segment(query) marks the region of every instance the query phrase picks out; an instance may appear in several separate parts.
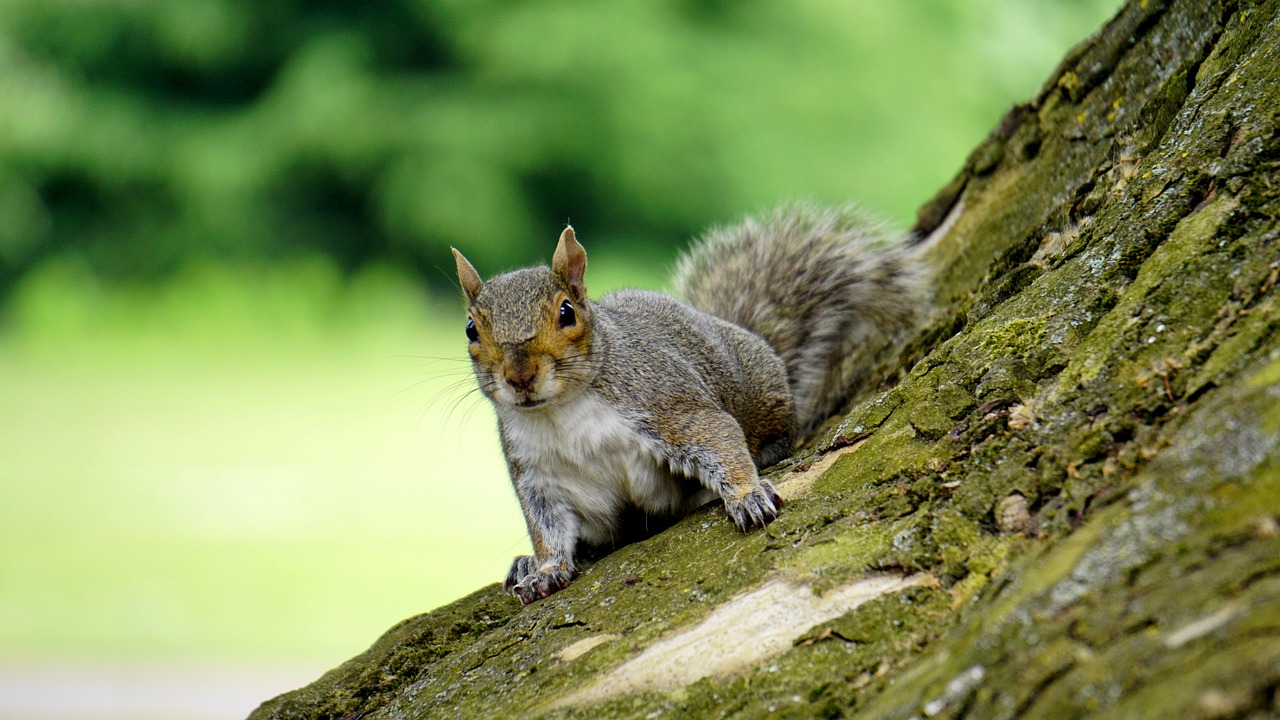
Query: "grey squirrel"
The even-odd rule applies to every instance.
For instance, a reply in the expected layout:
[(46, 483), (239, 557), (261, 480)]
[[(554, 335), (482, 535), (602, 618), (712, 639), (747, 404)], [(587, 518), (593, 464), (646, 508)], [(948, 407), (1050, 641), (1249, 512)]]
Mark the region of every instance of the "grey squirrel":
[(857, 349), (893, 342), (917, 326), (928, 303), (923, 270), (908, 238), (890, 232), (852, 208), (830, 209), (795, 203), (762, 217), (711, 231), (678, 260), (674, 284), (687, 303), (654, 291), (620, 290), (591, 301), (585, 287), (586, 254), (570, 226), (562, 232), (550, 266), (523, 268), (483, 281), (472, 265), (454, 248), (458, 277), (468, 304), (467, 337), (479, 388), (493, 403), (511, 478), (528, 526), (535, 555), (516, 557), (503, 586), (526, 604), (564, 588), (576, 577), (575, 554), (579, 542), (602, 546), (613, 539), (624, 513), (635, 508), (650, 516), (678, 517), (717, 497), (743, 532), (774, 520), (783, 504), (775, 488), (757, 472), (789, 456), (796, 442), (830, 414), (864, 372)]

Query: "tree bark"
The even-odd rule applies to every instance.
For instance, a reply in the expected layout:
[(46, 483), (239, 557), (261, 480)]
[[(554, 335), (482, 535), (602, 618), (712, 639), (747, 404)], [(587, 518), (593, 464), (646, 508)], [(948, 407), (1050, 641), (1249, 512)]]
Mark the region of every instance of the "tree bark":
[(917, 231), (938, 236), (930, 257), (938, 269), (940, 317), (904, 354), (901, 382), (860, 403), (807, 449), (770, 475), (790, 504), (767, 530), (741, 535), (720, 509), (705, 509), (647, 541), (622, 548), (588, 567), (569, 589), (523, 609), (495, 585), (394, 627), (365, 652), (306, 687), (262, 704), (253, 718), (673, 717), (1264, 717), (1280, 713), (1280, 324), (1275, 289), (1280, 267), (1280, 0), (1132, 0), (1105, 28), (1070, 52), (1033, 100), (1012, 109), (952, 182), (921, 210)]

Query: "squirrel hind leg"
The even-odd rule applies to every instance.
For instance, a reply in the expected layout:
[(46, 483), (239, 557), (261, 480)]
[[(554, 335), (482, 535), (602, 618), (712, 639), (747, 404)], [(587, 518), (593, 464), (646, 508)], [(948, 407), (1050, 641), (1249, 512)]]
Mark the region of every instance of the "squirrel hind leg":
[(756, 526), (762, 527), (776, 518), (783, 502), (771, 483), (760, 478), (741, 428), (733, 417), (724, 412), (706, 411), (674, 416), (678, 420), (660, 431), (667, 446), (667, 459), (672, 468), (685, 475), (694, 478), (721, 497), (730, 518), (744, 531)]
[(726, 512), (739, 528), (745, 533), (755, 526), (763, 527), (776, 519), (784, 503), (771, 483), (763, 478), (758, 480), (746, 493), (731, 501), (727, 497), (725, 501)]

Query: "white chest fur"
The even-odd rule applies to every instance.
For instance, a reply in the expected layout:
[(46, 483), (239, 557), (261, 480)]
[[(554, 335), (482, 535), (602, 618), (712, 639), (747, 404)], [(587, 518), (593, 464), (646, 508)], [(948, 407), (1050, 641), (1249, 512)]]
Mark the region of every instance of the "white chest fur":
[(502, 418), (511, 455), (526, 469), (522, 482), (542, 493), (548, 502), (569, 504), (580, 520), (579, 537), (597, 545), (610, 541), (620, 512), (628, 503), (654, 514), (682, 513), (710, 498), (686, 497), (668, 469), (653, 440), (636, 432), (622, 415), (588, 393), (567, 402), (533, 412), (506, 410)]

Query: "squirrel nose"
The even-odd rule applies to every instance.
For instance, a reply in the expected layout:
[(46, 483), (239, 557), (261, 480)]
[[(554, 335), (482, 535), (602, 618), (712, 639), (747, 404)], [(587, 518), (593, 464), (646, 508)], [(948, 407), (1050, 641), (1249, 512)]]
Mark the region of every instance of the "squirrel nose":
[(527, 391), (533, 386), (537, 373), (537, 369), (535, 365), (531, 363), (517, 363), (507, 367), (505, 374), (506, 381), (512, 388), (522, 391)]

